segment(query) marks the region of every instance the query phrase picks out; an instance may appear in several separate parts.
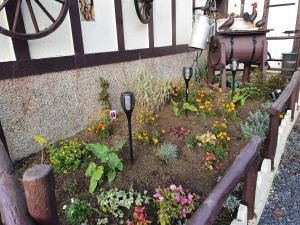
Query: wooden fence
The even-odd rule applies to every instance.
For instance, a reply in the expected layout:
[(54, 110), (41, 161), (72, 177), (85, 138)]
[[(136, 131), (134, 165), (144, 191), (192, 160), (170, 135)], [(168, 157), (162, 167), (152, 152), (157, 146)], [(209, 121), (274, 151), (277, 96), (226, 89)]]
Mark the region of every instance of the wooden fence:
[[(236, 219), (232, 221), (231, 225), (254, 225), (258, 224), (260, 218), (265, 205), (285, 147), (289, 135), (300, 112), (300, 100), (299, 96), (300, 84), (300, 70), (298, 69), (294, 74), (291, 80), (280, 96), (268, 111), (270, 115), (269, 133), (266, 143), (266, 147), (263, 153), (264, 160), (258, 162), (259, 156), (254, 157), (254, 153), (258, 154), (259, 150), (259, 138), (252, 138), (240, 154), (221, 180), (189, 221), (188, 225), (208, 225), (212, 224), (213, 220), (218, 214), (227, 198), (239, 181), (244, 177), (244, 186), (242, 203), (239, 207)], [(259, 169), (258, 165), (261, 165)]]

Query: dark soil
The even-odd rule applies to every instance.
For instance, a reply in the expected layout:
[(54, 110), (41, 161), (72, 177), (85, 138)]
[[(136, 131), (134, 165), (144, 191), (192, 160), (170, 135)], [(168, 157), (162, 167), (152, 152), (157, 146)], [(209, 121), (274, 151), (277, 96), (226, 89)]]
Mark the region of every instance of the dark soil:
[[(121, 189), (127, 189), (131, 186), (135, 189), (139, 191), (146, 189), (152, 194), (157, 187), (166, 187), (173, 183), (179, 184), (200, 196), (203, 201), (216, 184), (217, 180), (232, 163), (236, 157), (245, 145), (247, 141), (240, 137), (240, 122), (246, 119), (250, 111), (255, 111), (262, 102), (248, 100), (245, 106), (239, 108), (239, 115), (240, 119), (229, 123), (228, 134), (232, 139), (229, 144), (229, 155), (225, 160), (223, 169), (209, 170), (203, 167), (203, 163), (201, 160), (202, 152), (198, 150), (190, 150), (185, 145), (185, 140), (180, 140), (170, 133), (165, 134), (161, 143), (172, 143), (177, 145), (180, 152), (178, 159), (169, 165), (163, 164), (155, 154), (155, 150), (157, 146), (135, 143), (134, 148), (134, 156), (135, 160), (134, 165), (130, 165), (128, 154), (128, 146), (124, 147), (119, 154), (124, 163), (124, 169), (112, 184), (105, 183), (101, 186), (108, 189), (113, 187), (117, 187)], [(76, 183), (78, 187), (75, 194), (82, 199), (87, 199), (93, 201), (93, 197), (88, 191), (89, 179), (84, 176), (86, 165), (81, 169), (69, 174), (60, 173), (55, 175), (56, 185), (56, 195), (60, 214), (62, 214), (62, 208), (74, 195), (65, 190), (66, 184)], [(220, 118), (202, 119), (197, 116), (190, 113), (188, 117), (183, 116), (179, 117), (175, 117), (170, 105), (163, 108), (159, 114), (159, 129), (169, 130), (173, 127), (182, 127), (190, 130), (192, 134), (201, 134), (211, 130), (212, 121)], [(100, 139), (84, 130), (72, 138), (91, 143), (99, 142), (111, 145), (115, 143), (119, 140), (127, 138), (127, 121), (125, 115), (122, 115), (113, 121), (113, 135), (105, 139)], [(41, 157), (40, 153), (14, 164), (19, 178), (21, 178), (24, 171), (34, 164), (39, 164)], [(61, 215), (61, 225), (67, 224), (64, 219), (64, 215)], [(230, 221), (231, 217), (224, 220)]]

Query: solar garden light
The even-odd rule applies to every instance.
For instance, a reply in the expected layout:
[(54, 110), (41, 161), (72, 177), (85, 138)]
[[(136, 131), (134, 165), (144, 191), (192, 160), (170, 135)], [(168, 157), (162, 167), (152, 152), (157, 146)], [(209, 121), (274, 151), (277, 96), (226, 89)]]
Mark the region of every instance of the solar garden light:
[(232, 72), (232, 98), (234, 97), (235, 89), (236, 71), (237, 72), (239, 65), (239, 63), (237, 59), (232, 59), (230, 66), (230, 68)]
[(270, 93), (270, 95), (271, 97), (274, 102), (277, 100), (282, 92), (282, 90), (281, 89), (277, 89), (273, 91)]
[[(188, 102), (188, 96), (189, 90), (188, 92), (189, 81), (190, 81), (192, 77), (193, 71), (192, 67), (183, 67), (183, 77), (185, 81), (186, 89), (186, 102)], [(187, 108), (185, 111), (187, 117)]]
[(131, 118), (132, 114), (135, 104), (135, 97), (133, 92), (123, 92), (120, 97), (121, 105), (127, 117), (128, 123), (129, 141), (129, 145), (130, 161), (133, 166), (133, 150), (132, 135)]

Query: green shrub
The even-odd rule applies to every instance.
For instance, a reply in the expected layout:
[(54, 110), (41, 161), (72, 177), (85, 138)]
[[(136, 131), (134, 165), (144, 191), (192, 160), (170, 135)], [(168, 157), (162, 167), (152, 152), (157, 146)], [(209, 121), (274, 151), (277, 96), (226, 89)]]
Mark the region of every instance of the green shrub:
[[(123, 169), (123, 164), (120, 158), (118, 157), (117, 152), (118, 151), (124, 146), (125, 142), (126, 141), (121, 141), (121, 142), (115, 145), (111, 148), (103, 144), (90, 144), (86, 145), (86, 148), (92, 152), (98, 159), (100, 159), (109, 182), (111, 182), (115, 179), (117, 175), (117, 171), (122, 171)], [(101, 178), (97, 179), (100, 180), (100, 179)]]
[(190, 149), (192, 149), (197, 146), (197, 140), (195, 135), (193, 135), (189, 136), (186, 140), (186, 147)]
[(163, 161), (166, 163), (170, 163), (170, 162), (175, 160), (177, 158), (178, 154), (178, 147), (174, 144), (168, 143), (166, 144), (162, 144), (159, 149), (158, 147), (157, 154), (157, 156)]
[(259, 110), (254, 113), (250, 112), (250, 116), (247, 119), (245, 123), (241, 125), (241, 129), (243, 137), (247, 138), (251, 138), (252, 136), (256, 135), (263, 139), (263, 140), (267, 138), (266, 137), (269, 127), (269, 114), (260, 110)]
[(85, 143), (83, 142), (78, 142), (74, 140), (68, 140), (64, 141), (61, 141), (57, 143), (50, 145), (49, 149), (50, 157), (50, 161), (53, 167), (55, 172), (61, 172), (68, 173), (74, 171), (84, 165), (88, 156), (88, 152), (85, 148)]
[(239, 206), (241, 202), (242, 201), (235, 196), (231, 194), (227, 199), (224, 204), (223, 207), (229, 211), (229, 212), (233, 213)]
[(88, 167), (85, 173), (86, 176), (89, 177), (90, 177), (89, 192), (92, 193), (94, 192), (104, 173), (104, 167), (102, 166), (98, 166), (93, 162), (91, 162)]
[(65, 207), (64, 209), (66, 210), (66, 219), (69, 224), (74, 225), (80, 225), (83, 223), (87, 222), (89, 217), (90, 217), (95, 209), (91, 206), (91, 204), (85, 201), (82, 201), (76, 198), (75, 199), (71, 199), (71, 203), (70, 205)]

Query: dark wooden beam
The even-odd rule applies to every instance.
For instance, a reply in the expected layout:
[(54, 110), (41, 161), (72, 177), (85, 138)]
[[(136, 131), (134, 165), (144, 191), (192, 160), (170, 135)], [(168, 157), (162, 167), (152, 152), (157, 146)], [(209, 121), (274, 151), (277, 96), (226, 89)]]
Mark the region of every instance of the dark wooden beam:
[(75, 55), (74, 59), (74, 63), (78, 65), (79, 68), (83, 66), (83, 59), (82, 57), (84, 54), (83, 38), (82, 35), (81, 22), (79, 8), (78, 1), (72, 0), (70, 2), (69, 10), (71, 26), (72, 31), (73, 43), (74, 51)]
[(263, 16), (266, 20), (265, 25), (264, 23), (263, 29), (267, 29), (268, 25), (269, 10), (270, 0), (265, 0), (264, 3), (264, 9)]
[(172, 4), (171, 2), (172, 6), (172, 45), (175, 46), (176, 46), (176, 0), (172, 0)]
[(179, 45), (175, 46), (172, 46), (142, 49), (121, 51), (103, 53), (87, 54), (81, 56), (81, 64), (77, 64), (77, 56), (70, 56), (58, 57), (39, 59), (29, 60), (25, 60), (14, 62), (4, 62), (0, 63), (0, 80), (13, 78), (11, 76), (17, 77), (21, 77), (33, 75), (40, 75), (45, 73), (65, 71), (78, 68), (96, 66), (115, 63), (124, 62), (141, 59), (164, 56), (173, 54), (177, 54), (190, 51), (194, 51), (186, 45)]
[[(13, 47), (15, 52), (16, 60), (28, 60), (32, 57), (30, 57), (30, 53), (28, 43), (26, 40), (23, 40), (12, 38)], [(12, 30), (14, 25), (14, 20), (17, 3), (17, 1), (9, 1), (6, 5), (5, 9), (7, 14), (8, 23), (10, 30)], [(25, 29), (22, 12), (20, 11), (16, 25), (16, 29), (18, 32), (25, 33)]]
[(149, 48), (154, 48), (154, 21), (153, 23), (154, 18), (152, 17), (155, 15), (151, 15), (153, 16), (151, 17), (149, 22), (148, 25), (149, 41)]
[(114, 0), (115, 6), (116, 25), (117, 30), (118, 48), (119, 51), (125, 51), (124, 31), (123, 24), (123, 18), (122, 5), (122, 1), (118, 0)]
[[(296, 21), (295, 30), (300, 30), (300, 0), (298, 0), (298, 8)], [(298, 51), (300, 48), (300, 41), (295, 39), (293, 43), (293, 49), (294, 51)]]

